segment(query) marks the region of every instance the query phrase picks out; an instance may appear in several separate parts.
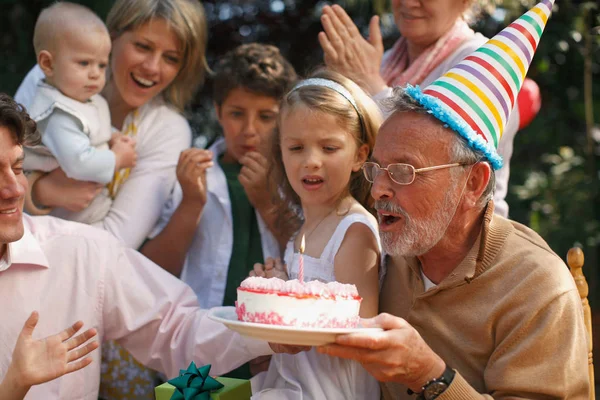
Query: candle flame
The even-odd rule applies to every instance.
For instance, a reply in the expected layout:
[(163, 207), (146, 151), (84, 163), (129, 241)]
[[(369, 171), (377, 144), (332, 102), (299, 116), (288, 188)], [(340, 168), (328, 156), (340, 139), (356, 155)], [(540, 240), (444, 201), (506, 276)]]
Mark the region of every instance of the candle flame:
[(301, 242), (299, 250), (301, 254), (304, 253), (305, 249), (305, 236), (303, 233), (301, 240)]

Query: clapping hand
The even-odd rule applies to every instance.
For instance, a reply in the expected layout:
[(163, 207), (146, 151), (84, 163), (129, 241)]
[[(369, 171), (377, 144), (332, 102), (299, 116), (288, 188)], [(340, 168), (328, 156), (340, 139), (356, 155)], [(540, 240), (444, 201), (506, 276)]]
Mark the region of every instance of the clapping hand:
[(83, 326), (83, 321), (78, 321), (68, 328), (55, 335), (38, 340), (31, 338), (40, 316), (35, 310), (26, 321), (17, 341), (12, 357), (12, 361), (8, 369), (5, 380), (15, 383), (19, 388), (27, 390), (32, 386), (44, 383), (81, 369), (87, 366), (92, 362), (92, 358), (87, 355), (99, 347), (99, 342), (93, 341), (81, 346), (97, 335), (96, 329), (92, 328), (76, 336), (75, 335)]
[(376, 94), (387, 86), (380, 74), (380, 70), (384, 51), (383, 41), (379, 25), (379, 16), (373, 16), (369, 26), (369, 36), (368, 40), (363, 37), (355, 24), (340, 5), (324, 6), (321, 21), (325, 32), (319, 32), (318, 38), (324, 53), (325, 64), (331, 69), (338, 72), (362, 86), (372, 95)]
[(287, 268), (285, 264), (278, 258), (274, 259), (269, 256), (265, 261), (265, 265), (258, 263), (254, 264), (253, 270), (248, 274), (251, 276), (256, 276), (260, 277), (269, 278), (276, 277), (283, 280), (288, 280)]

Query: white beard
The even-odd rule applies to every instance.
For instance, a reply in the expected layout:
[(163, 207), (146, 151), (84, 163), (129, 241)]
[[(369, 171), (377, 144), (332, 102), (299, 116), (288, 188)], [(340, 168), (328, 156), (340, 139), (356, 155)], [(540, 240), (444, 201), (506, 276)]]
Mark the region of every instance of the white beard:
[(405, 210), (389, 201), (381, 200), (376, 201), (374, 205), (376, 209), (396, 214), (402, 215), (405, 224), (402, 231), (388, 232), (380, 232), (383, 250), (391, 256), (399, 256), (410, 257), (419, 256), (426, 253), (438, 243), (445, 234), (447, 228), (457, 209), (461, 196), (457, 200), (453, 200), (456, 185), (452, 185), (446, 194), (442, 205), (437, 212), (433, 212), (423, 219), (417, 219), (409, 216)]

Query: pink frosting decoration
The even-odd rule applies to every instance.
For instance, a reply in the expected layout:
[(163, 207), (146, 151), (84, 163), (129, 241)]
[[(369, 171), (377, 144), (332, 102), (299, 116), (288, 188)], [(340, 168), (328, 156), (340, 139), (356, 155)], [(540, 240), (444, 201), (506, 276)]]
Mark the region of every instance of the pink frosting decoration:
[(295, 279), (287, 281), (276, 278), (248, 277), (241, 284), (239, 288), (254, 291), (262, 291), (292, 295), (297, 296), (311, 296), (336, 299), (339, 298), (356, 299), (360, 298), (357, 289), (355, 285), (336, 282), (325, 283), (317, 280), (303, 283)]
[(269, 325), (290, 326), (294, 326), (306, 328), (354, 328), (358, 326), (360, 319), (358, 316), (345, 319), (331, 318), (322, 317), (313, 321), (299, 324), (296, 319), (291, 320), (286, 323), (284, 316), (275, 312), (250, 313), (246, 311), (245, 304), (238, 304), (236, 301), (236, 311), (239, 321), (267, 324)]

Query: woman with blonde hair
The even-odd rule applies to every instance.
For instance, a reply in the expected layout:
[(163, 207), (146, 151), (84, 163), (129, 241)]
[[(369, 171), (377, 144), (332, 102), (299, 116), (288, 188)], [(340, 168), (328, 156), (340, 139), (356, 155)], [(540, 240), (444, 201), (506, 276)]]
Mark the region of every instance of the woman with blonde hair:
[[(473, 31), (468, 24), (479, 9), (487, 7), (491, 0), (392, 0), (392, 10), (395, 22), (401, 36), (385, 54), (379, 24), (379, 17), (375, 16), (371, 19), (368, 39), (363, 38), (358, 29), (344, 10), (338, 5), (324, 7), (321, 21), (325, 30), (319, 33), (319, 40), (324, 52), (324, 60), (327, 66), (353, 80), (366, 89), (375, 100), (381, 100), (391, 96), (393, 87), (410, 84), (424, 87), (438, 78), (465, 57), (473, 52), (487, 41), (486, 37)], [(506, 217), (508, 213), (508, 205), (505, 200), (507, 192), (510, 169), (509, 164), (513, 149), (513, 141), (519, 126), (519, 113), (516, 105), (513, 110), (505, 110), (510, 116), (497, 152), (504, 158), (504, 166), (496, 172), (496, 185), (494, 197), (495, 212)]]
[[(136, 168), (118, 171), (108, 188), (114, 203), (107, 216), (95, 225), (112, 233), (128, 247), (139, 248), (156, 223), (176, 181), (176, 167), (180, 153), (191, 146), (191, 129), (183, 114), (184, 109), (202, 84), (207, 68), (205, 53), (207, 38), (207, 26), (203, 7), (198, 0), (116, 0), (109, 13), (106, 22), (112, 41), (112, 52), (106, 86), (102, 93), (109, 105), (112, 127), (135, 139), (138, 158)], [(26, 211), (31, 214), (51, 213), (54, 208), (78, 211), (86, 207), (102, 188), (100, 184), (70, 180), (60, 168), (46, 174), (33, 171), (29, 176), (31, 191), (26, 203)], [(152, 398), (154, 373), (134, 363), (134, 359), (113, 342), (103, 346), (103, 377), (100, 396), (114, 399)], [(14, 98), (26, 107), (30, 105), (38, 82), (44, 77), (37, 65), (29, 72)]]
[[(106, 218), (98, 223), (98, 227), (109, 231), (129, 247), (139, 248), (155, 224), (176, 180), (175, 170), (180, 152), (191, 145), (191, 130), (183, 114), (184, 108), (202, 84), (207, 68), (205, 53), (207, 38), (207, 29), (204, 11), (200, 2), (193, 0), (117, 0), (109, 12), (106, 23), (112, 39), (112, 51), (106, 87), (102, 93), (109, 105), (113, 128), (136, 139), (138, 159), (135, 169), (119, 171), (111, 183), (110, 188), (114, 203)], [(51, 213), (53, 208), (63, 208), (73, 211), (83, 210), (102, 188), (97, 184), (80, 182), (67, 178), (62, 170), (58, 169), (46, 175), (30, 174), (31, 197), (27, 203), (27, 211), (32, 214)], [(38, 65), (29, 72), (14, 98), (26, 107), (30, 105), (37, 84), (44, 75)]]

